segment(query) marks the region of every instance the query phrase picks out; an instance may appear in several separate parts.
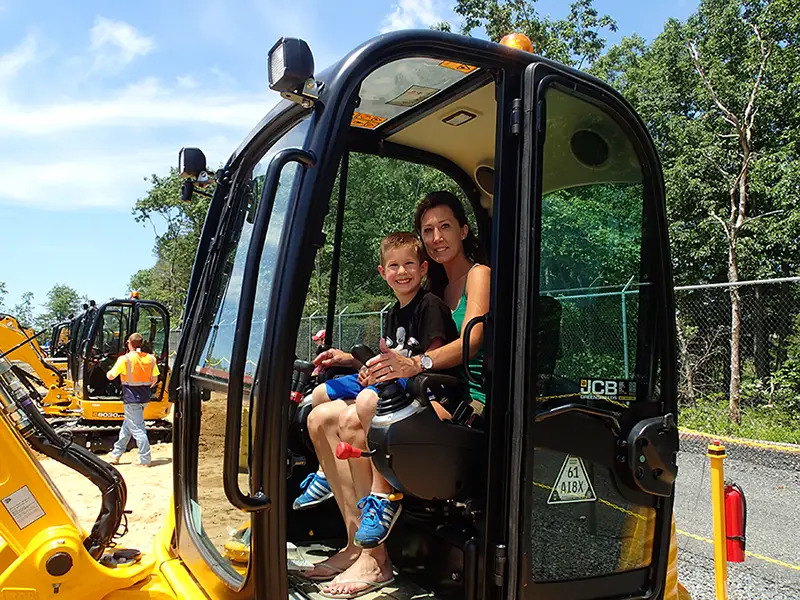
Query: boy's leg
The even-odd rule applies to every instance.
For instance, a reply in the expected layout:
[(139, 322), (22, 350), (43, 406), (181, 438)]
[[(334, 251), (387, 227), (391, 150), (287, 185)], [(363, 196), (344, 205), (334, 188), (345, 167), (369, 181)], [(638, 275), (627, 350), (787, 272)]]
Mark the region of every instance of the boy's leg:
[[(308, 476), (301, 484), (302, 493), (296, 498), (293, 504), (293, 510), (301, 510), (310, 508), (329, 499), (331, 490), (321, 461), (316, 473)], [(317, 385), (312, 392), (312, 407), (314, 408), (334, 400), (355, 397), (355, 394), (348, 396), (348, 389), (352, 387), (353, 382), (346, 380), (346, 376), (343, 381), (333, 381), (329, 386), (328, 382)], [(358, 384), (356, 375), (355, 384)]]
[(124, 405), (126, 416), (130, 423), (129, 427), (132, 435), (137, 443), (139, 460), (142, 465), (149, 465), (151, 461), (151, 451), (143, 415), (145, 404), (136, 403), (138, 404), (128, 404)]
[[(378, 398), (377, 394), (373, 388), (366, 388), (356, 397), (356, 409), (359, 421), (364, 433), (364, 446), (358, 446), (365, 449), (366, 445), (366, 436), (376, 413)], [(388, 494), (392, 492), (392, 488), (381, 474), (377, 470), (374, 466), (374, 464), (370, 459), (369, 464), (372, 471), (372, 482), (371, 491), (375, 493)]]
[(312, 406), (314, 407), (318, 406), (323, 403), (331, 400), (327, 392), (326, 384), (323, 383), (316, 386), (312, 392)]
[[(339, 440), (349, 443), (354, 447), (362, 449), (366, 448), (366, 436), (357, 413), (357, 405), (351, 405), (341, 413), (339, 420)], [(362, 498), (369, 495), (372, 485), (372, 477), (373, 469), (371, 460), (367, 458), (356, 458), (345, 461), (349, 466), (357, 498)], [(365, 389), (359, 396), (363, 394), (370, 391)]]

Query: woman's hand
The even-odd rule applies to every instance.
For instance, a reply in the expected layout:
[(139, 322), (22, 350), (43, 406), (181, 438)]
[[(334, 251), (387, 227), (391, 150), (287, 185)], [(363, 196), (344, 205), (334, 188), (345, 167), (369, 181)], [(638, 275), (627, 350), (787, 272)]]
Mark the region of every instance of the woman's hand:
[(325, 368), (338, 366), (345, 367), (352, 367), (354, 359), (351, 354), (335, 348), (330, 349), (325, 351), (316, 356), (313, 362), (315, 366)]
[(377, 382), (381, 382), (390, 381), (399, 378), (410, 378), (420, 373), (422, 369), (416, 359), (405, 357), (387, 347), (383, 338), (380, 342), (380, 348), (381, 354), (371, 359), (367, 362), (370, 377)]

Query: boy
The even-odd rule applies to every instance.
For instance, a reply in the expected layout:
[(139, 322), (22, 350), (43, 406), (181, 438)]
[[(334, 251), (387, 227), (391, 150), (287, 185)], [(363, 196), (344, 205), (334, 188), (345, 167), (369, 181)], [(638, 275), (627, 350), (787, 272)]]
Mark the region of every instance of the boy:
[[(387, 235), (381, 242), (379, 272), (395, 294), (397, 301), (387, 314), (385, 345), (407, 356), (420, 355), (458, 338), (458, 332), (448, 307), (437, 296), (422, 289), (422, 283), (427, 273), (428, 266), (421, 241), (412, 233), (398, 232)], [(374, 406), (377, 402), (378, 390), (365, 380), (366, 369), (350, 354), (337, 349), (332, 349), (320, 354), (313, 362), (324, 367), (335, 366), (347, 366), (360, 369), (359, 373), (336, 378), (317, 386), (312, 393), (312, 405), (316, 406), (330, 400), (359, 398), (359, 405)], [(294, 501), (293, 508), (299, 510), (312, 507), (332, 497), (333, 493), (322, 469), (303, 481), (303, 493)], [(395, 382), (405, 388), (407, 379), (396, 379)]]

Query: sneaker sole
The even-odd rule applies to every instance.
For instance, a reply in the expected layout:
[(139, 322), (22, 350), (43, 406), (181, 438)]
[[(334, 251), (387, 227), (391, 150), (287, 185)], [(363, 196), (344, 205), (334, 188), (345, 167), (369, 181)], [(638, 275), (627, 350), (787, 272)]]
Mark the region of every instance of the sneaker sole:
[(384, 543), (389, 536), (395, 524), (397, 523), (402, 512), (402, 504), (400, 504), (395, 514), (395, 517), (385, 535), (379, 540), (375, 542), (361, 542), (358, 540), (354, 539), (354, 545), (366, 549), (370, 549), (378, 546)]
[(293, 504), (293, 510), (300, 511), (308, 509), (318, 505), (334, 497), (333, 491), (318, 499), (303, 504), (298, 504), (296, 500)]

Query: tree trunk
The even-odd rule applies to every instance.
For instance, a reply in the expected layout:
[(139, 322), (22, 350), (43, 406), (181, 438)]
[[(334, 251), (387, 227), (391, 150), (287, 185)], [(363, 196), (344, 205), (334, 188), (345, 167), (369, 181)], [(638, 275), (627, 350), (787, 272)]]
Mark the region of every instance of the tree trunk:
[(683, 333), (683, 329), (680, 322), (680, 319), (676, 319), (676, 327), (681, 357), (681, 365), (683, 369), (686, 380), (686, 386), (685, 390), (686, 396), (686, 400), (693, 405), (695, 402), (695, 393), (693, 379), (693, 369), (689, 352), (688, 343)]

